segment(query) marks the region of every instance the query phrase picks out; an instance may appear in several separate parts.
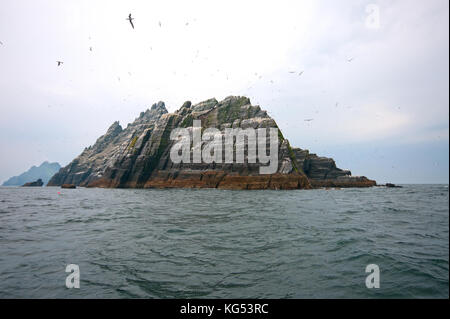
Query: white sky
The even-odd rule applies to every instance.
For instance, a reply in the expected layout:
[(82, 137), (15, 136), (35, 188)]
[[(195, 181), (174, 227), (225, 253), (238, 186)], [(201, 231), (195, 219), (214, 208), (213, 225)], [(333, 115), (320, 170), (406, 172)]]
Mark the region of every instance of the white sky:
[[(219, 100), (229, 95), (245, 95), (272, 115), (293, 145), (335, 158), (339, 166), (351, 169), (355, 175), (364, 174), (379, 181), (410, 182), (448, 182), (449, 81), (448, 0), (312, 1), (114, 1), (1, 0), (0, 5), (0, 144), (3, 153), (0, 162), (0, 180), (4, 180), (46, 160), (67, 164), (87, 146), (92, 144), (117, 119), (125, 126), (153, 103), (163, 100), (170, 111), (176, 111), (187, 99), (195, 103), (213, 97)], [(368, 28), (366, 6), (372, 3), (378, 5), (380, 12), (380, 29)], [(125, 20), (130, 12), (134, 18), (135, 29)], [(369, 158), (374, 164), (370, 167), (365, 166)], [(55, 64), (58, 59), (65, 63), (59, 67)], [(415, 173), (423, 170), (422, 177)]]

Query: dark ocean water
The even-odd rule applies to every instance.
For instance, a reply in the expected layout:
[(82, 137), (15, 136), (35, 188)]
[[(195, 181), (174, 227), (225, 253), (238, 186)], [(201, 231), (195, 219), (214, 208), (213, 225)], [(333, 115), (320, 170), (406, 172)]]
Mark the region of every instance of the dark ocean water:
[[(89, 189), (66, 190), (58, 188), (0, 188), (0, 298), (312, 298), (449, 298), (449, 194), (447, 185), (406, 185), (401, 189), (372, 188), (364, 189), (290, 191), (238, 191), (177, 189), (173, 190)], [(365, 283), (367, 264), (376, 264), (380, 267), (381, 288), (367, 289)], [(80, 268), (80, 289), (66, 289), (67, 264), (77, 264)]]

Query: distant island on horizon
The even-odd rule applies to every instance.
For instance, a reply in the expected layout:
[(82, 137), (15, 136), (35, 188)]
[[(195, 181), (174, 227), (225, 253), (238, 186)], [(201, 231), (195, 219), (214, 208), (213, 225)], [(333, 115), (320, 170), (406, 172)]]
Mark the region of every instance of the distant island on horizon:
[[(284, 137), (275, 121), (259, 106), (252, 105), (248, 97), (230, 96), (219, 102), (213, 98), (194, 105), (188, 100), (175, 113), (169, 113), (166, 108), (164, 102), (158, 102), (144, 112), (124, 129), (116, 122), (112, 124), (104, 135), (97, 139), (94, 145), (87, 148), (75, 159), (51, 178), (47, 186), (60, 186), (64, 184), (88, 187), (121, 188), (209, 188), (232, 189), (306, 189), (322, 187), (368, 187), (375, 186), (376, 182), (363, 176), (352, 176), (350, 171), (338, 168), (332, 158), (320, 157), (303, 149), (291, 147), (289, 141)], [(227, 128), (255, 129), (264, 128), (278, 128), (278, 166), (275, 173), (265, 175), (259, 174), (260, 162), (250, 163), (227, 163), (221, 162), (203, 163), (173, 163), (170, 157), (170, 150), (174, 143), (170, 138), (171, 132), (177, 128), (191, 128), (194, 120), (200, 120), (202, 132), (207, 128), (217, 128), (222, 135)]]
[(11, 177), (2, 184), (2, 186), (21, 186), (27, 183), (33, 182), (41, 179), (44, 185), (46, 185), (53, 175), (59, 171), (61, 167), (58, 162), (51, 162), (45, 161), (38, 166), (33, 166), (28, 170), (20, 175)]

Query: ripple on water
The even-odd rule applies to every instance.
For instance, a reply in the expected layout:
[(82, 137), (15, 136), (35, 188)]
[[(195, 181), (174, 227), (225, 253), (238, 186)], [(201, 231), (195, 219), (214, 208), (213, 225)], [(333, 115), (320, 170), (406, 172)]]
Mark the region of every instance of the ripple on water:
[[(1, 189), (0, 212), (0, 297), (27, 297), (158, 298), (305, 298), (408, 298), (413, 297), (448, 298), (448, 185), (405, 185), (403, 189), (345, 189), (338, 191), (262, 191), (242, 192), (211, 190), (182, 190), (79, 189), (57, 196), (54, 188), (26, 190), (17, 188)], [(83, 292), (65, 290), (65, 266), (70, 263), (80, 264)], [(372, 262), (380, 266), (382, 287), (376, 293), (365, 288), (365, 267)]]

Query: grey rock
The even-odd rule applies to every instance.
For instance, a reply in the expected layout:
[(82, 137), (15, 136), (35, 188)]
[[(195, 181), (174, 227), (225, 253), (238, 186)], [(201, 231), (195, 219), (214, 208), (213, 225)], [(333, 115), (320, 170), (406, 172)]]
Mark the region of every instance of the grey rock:
[[(144, 112), (123, 130), (117, 121), (93, 145), (86, 149), (68, 165), (60, 170), (50, 181), (49, 185), (73, 184), (77, 186), (122, 187), (152, 187), (157, 184), (167, 186), (170, 180), (187, 178), (188, 182), (183, 187), (192, 183), (203, 184), (195, 180), (205, 178), (205, 172), (213, 173), (217, 181), (213, 183), (203, 182), (208, 187), (217, 187), (224, 175), (237, 176), (258, 176), (261, 163), (191, 163), (173, 163), (170, 158), (170, 149), (175, 142), (170, 139), (170, 133), (177, 127), (191, 127), (194, 120), (201, 120), (202, 129), (212, 127), (220, 129), (223, 135), (225, 128), (278, 128), (276, 122), (258, 106), (253, 106), (247, 97), (231, 96), (219, 102), (213, 98), (191, 106), (191, 102), (185, 102), (179, 110), (173, 113), (168, 113), (163, 102), (153, 104), (150, 110)], [(304, 150), (292, 148), (287, 139), (282, 138), (279, 142), (277, 175), (292, 177), (282, 179), (282, 183), (270, 186), (271, 178), (267, 178), (267, 184), (261, 183), (257, 185), (235, 185), (231, 178), (228, 186), (240, 188), (250, 187), (265, 188), (263, 187), (283, 188), (310, 187), (307, 176), (311, 178), (327, 179), (350, 175), (350, 172), (338, 169), (332, 159), (318, 157)], [(246, 183), (252, 180), (247, 178)]]
[(298, 166), (302, 168), (306, 175), (311, 179), (319, 180), (336, 179), (340, 177), (352, 176), (350, 171), (337, 168), (335, 161), (331, 158), (324, 157), (320, 157), (315, 154), (309, 153), (309, 151), (298, 148), (292, 148), (293, 151), (297, 160), (296, 162)]
[(21, 187), (42, 187), (44, 184), (42, 180), (43, 179), (39, 179), (33, 182), (30, 182), (26, 183)]

